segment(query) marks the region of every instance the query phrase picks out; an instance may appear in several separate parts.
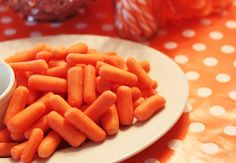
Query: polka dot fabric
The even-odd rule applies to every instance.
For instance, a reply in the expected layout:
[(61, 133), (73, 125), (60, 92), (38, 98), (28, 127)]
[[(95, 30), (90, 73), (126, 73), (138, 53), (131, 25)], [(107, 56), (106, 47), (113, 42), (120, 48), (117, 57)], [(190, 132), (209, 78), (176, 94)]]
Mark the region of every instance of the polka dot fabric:
[[(170, 24), (167, 28), (162, 28), (157, 35), (150, 40), (143, 43), (164, 52), (176, 62), (183, 70), (189, 83), (190, 89), (190, 97), (183, 114), (179, 120), (171, 130), (164, 136), (148, 148), (134, 156), (124, 161), (128, 163), (161, 163), (165, 162), (172, 163), (204, 163), (213, 162), (217, 163), (226, 162), (235, 162), (236, 141), (236, 79), (235, 75), (236, 69), (236, 0), (228, 10), (197, 20), (189, 20), (179, 25), (174, 25)], [(79, 15), (63, 22), (43, 23), (27, 22), (20, 18), (11, 10), (0, 4), (0, 41), (8, 40), (25, 37), (36, 37), (45, 35), (66, 34), (94, 34), (118, 37), (113, 25), (111, 1), (100, 0), (94, 2), (85, 10), (81, 10)], [(156, 124), (160, 126), (165, 124)]]

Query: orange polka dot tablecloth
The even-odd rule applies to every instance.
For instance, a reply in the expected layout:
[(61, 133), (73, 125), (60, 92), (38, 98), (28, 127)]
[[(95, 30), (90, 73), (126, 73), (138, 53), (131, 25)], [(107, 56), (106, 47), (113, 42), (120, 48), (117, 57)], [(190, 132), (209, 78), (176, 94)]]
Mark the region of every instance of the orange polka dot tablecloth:
[[(160, 30), (157, 36), (144, 43), (165, 53), (173, 59), (183, 70), (189, 82), (190, 88), (190, 97), (184, 113), (174, 127), (164, 136), (145, 150), (123, 162), (131, 163), (135, 162), (152, 163), (161, 163), (165, 162), (172, 163), (232, 163), (236, 162), (235, 156), (236, 152), (236, 0), (229, 9), (213, 15), (199, 19), (189, 20), (179, 25), (169, 26)], [(80, 10), (80, 15), (72, 18), (60, 23), (39, 23), (27, 22), (18, 17), (12, 10), (8, 9), (4, 6), (0, 4), (0, 41), (2, 41), (25, 37), (34, 37), (43, 35), (66, 34), (96, 34), (117, 37), (113, 24), (111, 1), (99, 0), (89, 6), (88, 10)]]

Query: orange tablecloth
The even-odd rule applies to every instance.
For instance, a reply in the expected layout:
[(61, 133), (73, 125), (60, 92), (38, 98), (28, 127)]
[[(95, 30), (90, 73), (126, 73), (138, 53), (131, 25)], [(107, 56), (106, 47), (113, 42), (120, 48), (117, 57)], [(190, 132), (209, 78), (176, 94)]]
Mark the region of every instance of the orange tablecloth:
[[(161, 30), (157, 36), (145, 43), (147, 45), (162, 51), (168, 55), (179, 64), (185, 73), (190, 85), (190, 97), (185, 112), (177, 123), (168, 133), (155, 143), (145, 150), (124, 162), (134, 162), (157, 163), (161, 162), (180, 163), (203, 163), (207, 162), (222, 163), (224, 162), (231, 163), (235, 162), (236, 146), (236, 48), (236, 0), (231, 8), (215, 15), (213, 15), (201, 19), (189, 20), (177, 26), (170, 26)], [(112, 15), (111, 1), (98, 0), (86, 10), (80, 10), (81, 15), (70, 19), (61, 23), (32, 23), (20, 19), (12, 10), (0, 5), (0, 41), (3, 41), (17, 38), (59, 34), (93, 34), (113, 36), (117, 36), (113, 26)]]

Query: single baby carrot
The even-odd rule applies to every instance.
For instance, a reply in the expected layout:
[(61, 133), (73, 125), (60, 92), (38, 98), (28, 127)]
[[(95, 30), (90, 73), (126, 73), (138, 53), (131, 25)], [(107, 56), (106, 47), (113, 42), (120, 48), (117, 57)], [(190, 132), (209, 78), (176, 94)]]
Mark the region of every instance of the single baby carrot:
[(80, 42), (81, 43), (77, 43), (73, 45), (68, 48), (67, 49), (67, 53), (81, 53), (79, 54), (83, 53), (81, 54), (86, 54), (88, 50), (88, 46), (84, 43)]
[(47, 114), (45, 115), (31, 125), (24, 133), (24, 137), (28, 139), (30, 137), (31, 133), (34, 128), (39, 128), (43, 130), (45, 133), (49, 128), (49, 126), (47, 120)]
[(47, 158), (53, 154), (56, 149), (59, 145), (61, 141), (61, 137), (55, 132), (54, 131), (50, 131), (48, 134), (42, 141), (38, 148), (38, 152), (37, 152), (39, 157), (43, 158)]
[(14, 116), (22, 110), (24, 109), (27, 103), (27, 102), (29, 95), (29, 91), (26, 87), (22, 86), (17, 87), (14, 91), (14, 93), (13, 93), (11, 98), (7, 109), (5, 115), (4, 120), (4, 124), (8, 124), (6, 123)]
[(68, 67), (68, 65), (67, 64), (63, 64), (55, 67), (50, 68), (46, 71), (45, 75), (57, 77), (60, 77), (65, 78), (67, 73)]
[(71, 106), (79, 108), (81, 105), (83, 101), (83, 69), (79, 67), (73, 67), (69, 69), (67, 73), (68, 95), (68, 102)]
[(140, 60), (139, 64), (144, 70), (146, 73), (149, 73), (151, 68), (150, 69), (150, 65), (149, 61), (145, 60), (141, 61)]
[(67, 64), (64, 60), (59, 60), (53, 59), (48, 62), (49, 68), (55, 67)]
[(45, 60), (39, 59), (37, 60), (28, 61), (22, 62), (12, 62), (8, 64), (15, 70), (13, 71), (28, 71), (36, 73), (46, 72), (48, 68), (48, 66)]
[(107, 90), (112, 90), (113, 86), (114, 85), (110, 82), (104, 79), (102, 79), (99, 75), (96, 79), (96, 91), (100, 93), (102, 93)]
[(12, 148), (17, 144), (15, 143), (0, 143), (0, 157), (7, 157), (11, 156), (11, 152), (10, 152)]
[(84, 113), (90, 118), (94, 121), (97, 122), (98, 122), (101, 116), (115, 103), (116, 99), (116, 94), (115, 94), (111, 91), (104, 91), (90, 106), (86, 109)]
[(85, 101), (88, 105), (89, 104), (93, 103), (96, 99), (96, 85), (95, 87), (96, 80), (96, 71), (94, 67), (90, 65), (87, 65), (84, 70), (83, 83), (83, 97), (84, 103)]
[(102, 66), (100, 69), (99, 75), (102, 76), (100, 77), (109, 81), (114, 82), (121, 84), (128, 85), (136, 85), (136, 84), (138, 80), (137, 76), (134, 74), (118, 68), (110, 66)]
[(135, 110), (137, 106), (138, 107), (141, 103), (145, 102), (145, 99), (143, 97), (139, 97), (139, 98), (134, 101), (133, 102), (133, 106)]
[(37, 53), (42, 50), (45, 50), (46, 46), (46, 44), (44, 43), (39, 43), (32, 48), (28, 50), (24, 51), (17, 52), (15, 55), (11, 56), (4, 60), (8, 63), (13, 62), (20, 62), (34, 60), (36, 56)]
[(101, 118), (101, 121), (100, 121), (104, 130), (105, 130), (108, 135), (114, 135), (118, 133), (119, 129), (119, 119), (116, 105), (112, 105), (104, 114)]
[(12, 149), (11, 147), (10, 153), (11, 151), (11, 157), (16, 160), (19, 160), (21, 157), (22, 153), (25, 148), (28, 141), (15, 145)]
[(68, 53), (67, 52), (65, 47), (61, 46), (57, 47), (52, 47), (51, 52), (52, 54), (52, 58), (57, 59), (65, 59)]
[(75, 108), (72, 108), (67, 111), (66, 110), (65, 116), (64, 114), (66, 120), (68, 121), (74, 126), (87, 136), (88, 138), (94, 142), (99, 142), (104, 141), (106, 137), (106, 133), (92, 120), (85, 114), (81, 111), (80, 110)]
[(133, 57), (129, 58), (128, 58), (126, 62), (127, 68), (128, 66), (129, 71), (137, 75), (138, 79), (138, 81), (140, 85), (141, 86), (145, 88), (151, 88), (152, 86), (152, 80), (144, 70)]
[(11, 140), (10, 133), (8, 129), (6, 128), (5, 128), (1, 130), (0, 133), (0, 143), (4, 142), (5, 143), (12, 141)]
[(119, 117), (120, 124), (123, 125), (128, 125), (132, 124), (133, 120), (133, 110), (132, 95), (132, 91), (130, 87), (124, 86), (120, 86), (117, 90), (116, 95), (117, 93), (117, 109)]
[(24, 134), (22, 133), (12, 133), (11, 131), (10, 137), (11, 135), (11, 139), (15, 141), (20, 142), (25, 140)]
[(25, 109), (20, 112), (13, 117), (7, 122), (7, 126), (9, 130), (10, 131), (16, 133), (22, 133), (26, 130), (36, 121), (41, 117), (44, 115), (45, 111), (45, 105), (41, 103), (37, 102), (29, 106)]
[(84, 55), (84, 54), (73, 53), (69, 53), (66, 59), (66, 60), (68, 63), (73, 65), (74, 64), (90, 64), (95, 66), (98, 61), (103, 61), (103, 57), (102, 55), (94, 54), (88, 54)]
[(42, 75), (31, 75), (28, 81), (28, 85), (30, 89), (33, 89), (39, 91), (51, 92), (62, 93), (66, 93), (67, 91), (67, 81), (65, 79), (61, 78), (48, 76)]
[(71, 124), (67, 121), (66, 122), (65, 118), (56, 112), (54, 111), (53, 111), (48, 114), (48, 123), (51, 128), (59, 135), (68, 142), (71, 146), (76, 147), (80, 146), (80, 144), (84, 142), (86, 138), (87, 137), (78, 130)]
[(125, 63), (124, 59), (120, 56), (116, 55), (114, 56), (110, 56), (104, 55), (104, 62), (119, 68), (123, 69), (125, 64)]
[(64, 115), (65, 112), (71, 108), (71, 107), (61, 96), (57, 95), (54, 95), (50, 97), (49, 102), (50, 105), (52, 109), (53, 110), (62, 115)]
[(37, 128), (34, 128), (32, 132), (27, 143), (26, 144), (26, 145), (21, 155), (21, 161), (24, 163), (28, 163), (32, 161), (36, 154), (38, 148), (43, 139), (44, 134), (42, 130)]
[(141, 90), (137, 87), (131, 87), (132, 93), (132, 99), (135, 100), (139, 98), (140, 96), (141, 98), (142, 93), (141, 95)]
[(41, 93), (32, 89), (29, 89), (29, 95), (27, 104), (30, 105), (33, 103), (40, 97)]
[(49, 51), (39, 51), (36, 55), (36, 59), (42, 59), (46, 61), (47, 62), (52, 59), (52, 53)]
[(50, 112), (52, 110), (50, 104), (49, 106), (49, 101), (50, 97), (54, 95), (54, 93), (53, 92), (49, 92), (45, 94), (38, 99), (37, 102), (40, 102), (44, 104), (45, 106), (46, 111), (44, 112), (46, 113)]
[(142, 103), (136, 108), (134, 112), (134, 116), (140, 121), (144, 121), (148, 119), (155, 113), (164, 107), (164, 106), (166, 102), (164, 98), (157, 94), (155, 95), (154, 95), (148, 98), (146, 101)]

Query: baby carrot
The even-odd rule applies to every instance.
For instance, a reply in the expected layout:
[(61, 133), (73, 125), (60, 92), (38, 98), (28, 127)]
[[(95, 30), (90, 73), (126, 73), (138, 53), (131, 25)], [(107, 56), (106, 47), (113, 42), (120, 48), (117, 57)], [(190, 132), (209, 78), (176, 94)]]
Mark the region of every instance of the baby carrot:
[(97, 122), (98, 122), (101, 116), (115, 103), (116, 99), (116, 94), (110, 91), (104, 91), (90, 106), (86, 109), (84, 113), (90, 118), (94, 121)]
[(145, 60), (141, 61), (140, 60), (139, 64), (144, 70), (147, 74), (148, 73), (150, 72), (150, 65), (149, 61)]
[(47, 63), (50, 59), (51, 61), (52, 55), (53, 54), (49, 51), (41, 51), (36, 54), (36, 59), (42, 59), (46, 61)]
[(86, 64), (97, 65), (95, 64), (99, 61), (103, 61), (103, 57), (102, 55), (94, 54), (88, 54), (84, 55), (84, 54), (73, 53), (69, 53), (66, 59), (66, 61), (70, 64)]
[(50, 97), (54, 95), (54, 93), (53, 92), (49, 92), (45, 94), (38, 99), (37, 102), (40, 102), (44, 104), (45, 106), (46, 111), (44, 112), (46, 113), (50, 112), (52, 110), (50, 104), (49, 106), (49, 101)]
[(31, 75), (28, 81), (28, 85), (30, 89), (32, 89), (40, 91), (51, 92), (49, 91), (60, 93), (66, 93), (67, 91), (67, 81), (65, 79), (61, 78), (48, 76), (42, 75)]
[(9, 130), (10, 131), (16, 133), (22, 133), (27, 129), (36, 121), (42, 116), (44, 115), (45, 111), (45, 105), (41, 103), (37, 102), (29, 106), (25, 109), (20, 112), (13, 117), (7, 122), (7, 126)]
[(45, 75), (57, 77), (60, 77), (65, 78), (66, 76), (66, 75), (68, 69), (68, 65), (67, 64), (63, 64), (55, 67), (50, 68), (46, 71)]
[(68, 64), (63, 60), (57, 60), (53, 59), (49, 61), (48, 64), (50, 68), (60, 66), (66, 64)]
[(141, 86), (145, 88), (151, 88), (152, 86), (152, 80), (144, 70), (133, 57), (129, 58), (128, 58), (126, 62), (126, 64), (129, 70), (130, 71), (135, 74), (137, 75), (138, 79), (138, 81), (140, 85)]
[(5, 128), (1, 130), (0, 133), (0, 143), (3, 142), (10, 142), (11, 140), (10, 133), (8, 129), (6, 128)]
[(36, 60), (21, 62), (13, 62), (8, 64), (15, 70), (13, 71), (28, 71), (36, 73), (46, 72), (48, 68), (48, 66), (45, 60), (39, 59), (40, 60)]
[(152, 115), (158, 111), (163, 108), (166, 102), (164, 98), (157, 94), (155, 95), (154, 95), (150, 97), (144, 102), (139, 105), (135, 110), (134, 112), (134, 116), (140, 121), (144, 121), (151, 117)]
[(124, 68), (125, 63), (124, 59), (120, 56), (116, 55), (114, 56), (106, 56), (105, 54), (104, 58), (104, 62), (114, 66), (122, 69), (123, 68)]
[(105, 130), (108, 135), (113, 135), (117, 133), (119, 129), (119, 119), (116, 105), (112, 105), (104, 114), (101, 118), (101, 121), (100, 121), (104, 130)]
[(17, 87), (14, 91), (14, 93), (13, 93), (11, 98), (7, 109), (5, 115), (4, 120), (4, 124), (8, 124), (6, 123), (14, 116), (22, 110), (24, 109), (27, 103), (27, 102), (29, 95), (29, 91), (26, 87), (22, 86)]
[(99, 74), (100, 70), (101, 67), (104, 66), (110, 66), (112, 65), (102, 62), (103, 61), (98, 61), (96, 64), (96, 74)]
[(128, 125), (132, 124), (133, 120), (133, 110), (132, 95), (132, 91), (130, 87), (124, 86), (120, 86), (117, 90), (116, 95), (117, 93), (117, 109), (119, 117), (120, 123), (122, 125)]
[(28, 163), (32, 161), (36, 154), (37, 150), (39, 146), (42, 141), (44, 133), (43, 132), (41, 129), (36, 128), (34, 129), (33, 129), (28, 141), (26, 144), (26, 145), (23, 151), (22, 152), (21, 157), (21, 161), (24, 163)]
[(22, 153), (26, 146), (27, 142), (27, 141), (16, 145), (12, 148), (11, 149), (10, 153), (11, 151), (11, 157), (16, 160), (19, 160), (21, 157)]
[(39, 157), (43, 158), (47, 158), (51, 155), (53, 154), (53, 153), (59, 145), (61, 141), (61, 137), (55, 132), (54, 131), (50, 131), (48, 134), (42, 141), (38, 148), (38, 153)]
[(102, 66), (100, 69), (99, 75), (102, 76), (100, 77), (109, 81), (114, 82), (121, 84), (128, 85), (136, 85), (136, 84), (138, 80), (137, 76), (134, 74), (118, 68), (110, 66)]
[(133, 100), (133, 105), (134, 109), (140, 105), (141, 103), (145, 102), (145, 99), (143, 97), (139, 97), (139, 98), (134, 101)]
[(71, 108), (71, 107), (61, 96), (57, 95), (54, 95), (50, 97), (49, 102), (50, 105), (52, 109), (53, 110), (62, 115), (64, 115), (65, 112)]
[(95, 89), (96, 75), (95, 68), (93, 66), (89, 65), (87, 65), (84, 70), (83, 83), (83, 98), (84, 102), (87, 102), (85, 103), (90, 104), (96, 100), (96, 87)]
[(11, 133), (10, 135), (12, 139), (13, 140), (18, 142), (26, 140), (25, 139), (24, 134), (22, 133)]
[(59, 47), (54, 47), (51, 49), (52, 57), (52, 58), (57, 59), (65, 59), (68, 53), (67, 52), (65, 47), (61, 46)]
[(72, 108), (67, 111), (66, 110), (65, 116), (64, 114), (66, 120), (68, 121), (83, 133), (91, 140), (94, 142), (99, 142), (104, 141), (106, 137), (106, 133), (92, 120), (81, 111), (80, 110), (75, 108)]
[(96, 91), (100, 93), (101, 93), (107, 90), (111, 90), (113, 86), (112, 83), (104, 79), (102, 79), (99, 75), (96, 79)]
[(17, 144), (15, 143), (0, 143), (0, 157), (7, 157), (11, 156), (11, 152), (10, 152), (12, 148)]
[(132, 93), (132, 99), (134, 100), (139, 98), (140, 96), (141, 98), (141, 90), (137, 87), (131, 87)]
[(24, 137), (28, 139), (30, 137), (31, 133), (34, 128), (39, 128), (43, 130), (45, 133), (49, 128), (47, 120), (47, 114), (46, 114), (37, 121), (32, 124), (24, 133)]
[(32, 48), (28, 50), (24, 51), (17, 52), (15, 55), (11, 56), (6, 59), (4, 60), (9, 63), (12, 62), (20, 62), (34, 60), (36, 55), (39, 51), (43, 50), (47, 47), (46, 46), (44, 43), (40, 43), (38, 44)]
[(79, 67), (73, 67), (69, 69), (67, 73), (68, 95), (68, 103), (72, 106), (79, 108), (81, 106), (83, 99), (82, 101), (83, 93), (83, 69)]
[(29, 89), (29, 95), (27, 104), (30, 105), (36, 101), (40, 96), (40, 92), (36, 91), (32, 89)]
[(80, 42), (81, 43), (77, 43), (71, 46), (67, 49), (67, 53), (79, 53), (86, 54), (88, 50), (88, 46), (84, 43)]
[(48, 123), (51, 128), (59, 135), (68, 142), (71, 146), (76, 147), (80, 146), (80, 144), (84, 142), (86, 138), (87, 137), (83, 134), (67, 121), (65, 120), (63, 116), (54, 111), (53, 111), (48, 114)]

